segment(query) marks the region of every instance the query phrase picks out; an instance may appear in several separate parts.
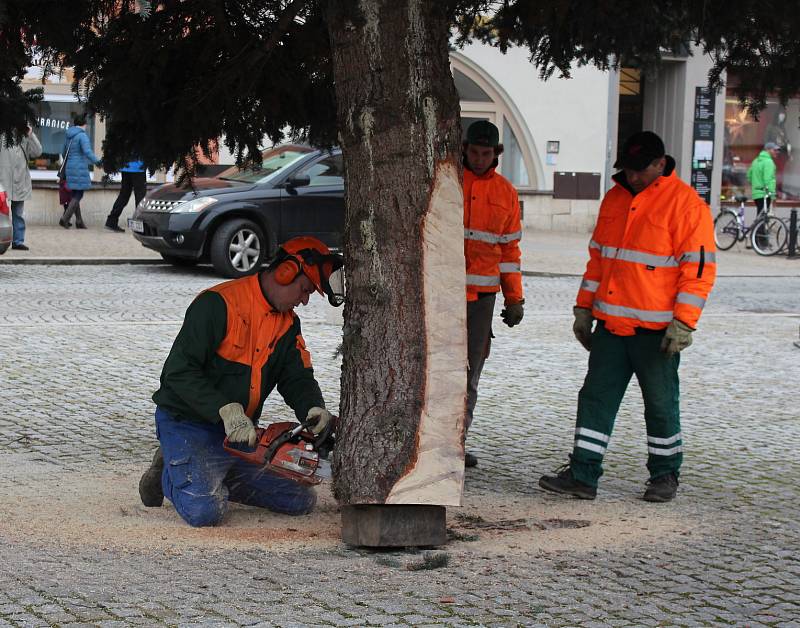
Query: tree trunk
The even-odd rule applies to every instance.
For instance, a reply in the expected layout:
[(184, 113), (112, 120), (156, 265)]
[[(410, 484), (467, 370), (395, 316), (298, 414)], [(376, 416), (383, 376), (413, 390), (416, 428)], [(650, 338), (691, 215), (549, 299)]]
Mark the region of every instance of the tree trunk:
[(345, 158), (347, 212), (345, 246), (348, 286), (344, 328), (341, 415), (334, 466), (334, 494), (342, 504), (401, 504), (460, 505), (463, 482), (463, 435), (466, 382), (466, 325), (459, 107), (448, 59), (449, 23), (439, 3), (416, 0), (330, 0), (329, 17), (341, 144)]

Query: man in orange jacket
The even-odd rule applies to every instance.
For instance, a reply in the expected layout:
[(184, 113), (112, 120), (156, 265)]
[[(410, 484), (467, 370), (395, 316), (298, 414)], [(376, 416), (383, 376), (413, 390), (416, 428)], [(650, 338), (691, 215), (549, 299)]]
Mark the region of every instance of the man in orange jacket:
[(589, 352), (589, 370), (579, 394), (574, 447), (569, 463), (552, 476), (543, 476), (538, 483), (547, 490), (593, 500), (618, 409), (632, 375), (636, 376), (643, 394), (647, 433), (649, 482), (643, 499), (654, 502), (667, 502), (675, 497), (682, 458), (682, 438), (679, 416), (679, 372), (680, 352), (692, 343), (692, 335), (716, 276), (714, 235), (711, 211), (694, 190), (675, 176), (675, 160), (666, 154), (662, 140), (652, 132), (638, 132), (625, 142), (620, 160), (614, 165), (623, 169), (613, 176), (616, 185), (605, 195), (589, 247), (590, 257), (577, 297), (573, 330), (577, 339)]
[[(492, 334), (491, 326), (496, 296), (502, 289), (505, 308), (500, 312), (504, 323), (511, 327), (520, 323), (523, 317), (523, 297), (521, 277), (519, 241), (521, 237), (521, 224), (519, 203), (516, 190), (510, 182), (495, 171), (503, 146), (499, 142), (499, 130), (491, 122), (480, 120), (470, 125), (463, 147), (464, 175), (463, 185), (464, 205), (464, 226), (466, 270), (468, 351), (468, 384), (466, 430), (471, 425), (482, 368), (489, 353)], [(477, 465), (476, 455), (465, 452), (465, 466), (470, 467)]]
[(222, 447), (225, 436), (233, 444), (256, 445), (256, 429), (266, 397), (276, 388), (299, 420), (316, 420), (312, 430), (319, 434), (332, 418), (325, 405), (301, 331), (300, 321), (294, 310), (299, 304), (306, 305), (314, 291), (327, 295), (331, 305), (341, 305), (344, 297), (340, 271), (344, 260), (316, 238), (301, 235), (284, 243), (267, 270), (203, 290), (188, 308), (182, 326), (162, 370), (159, 389), (154, 393), (156, 432), (160, 443), (149, 469), (142, 476), (138, 489), (144, 506), (161, 507), (165, 495), (185, 521), (196, 528), (220, 524), (231, 501), (295, 515), (311, 512), (317, 499), (313, 490), (228, 454)]

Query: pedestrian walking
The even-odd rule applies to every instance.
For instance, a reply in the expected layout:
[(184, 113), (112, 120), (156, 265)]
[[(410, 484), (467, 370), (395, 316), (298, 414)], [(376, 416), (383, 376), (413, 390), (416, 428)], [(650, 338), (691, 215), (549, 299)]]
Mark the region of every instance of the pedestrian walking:
[(120, 192), (105, 222), (105, 228), (114, 232), (120, 233), (124, 233), (125, 230), (119, 226), (119, 217), (130, 199), (131, 191), (134, 195), (135, 205), (137, 206), (144, 197), (146, 193), (146, 174), (143, 161), (139, 160), (133, 160), (126, 163), (124, 167), (120, 170), (122, 178)]
[(693, 189), (676, 177), (674, 159), (666, 154), (662, 140), (652, 132), (638, 132), (625, 141), (621, 157), (614, 166), (622, 169), (613, 176), (615, 185), (604, 197), (589, 247), (590, 258), (578, 292), (573, 330), (578, 340), (589, 352), (588, 372), (578, 397), (577, 420), (571, 460), (554, 474), (540, 477), (539, 485), (546, 490), (593, 500), (619, 406), (632, 376), (636, 375), (644, 398), (650, 480), (643, 499), (654, 502), (671, 501), (677, 492), (683, 445), (679, 414), (679, 353), (688, 346), (716, 276), (714, 235), (711, 211)]
[[(465, 431), (471, 426), (478, 395), (478, 386), (482, 370), (490, 351), (492, 332), (492, 319), (497, 292), (503, 291), (505, 309), (501, 312), (502, 321), (511, 328), (523, 319), (523, 297), (520, 260), (521, 219), (517, 192), (512, 184), (496, 171), (499, 156), (503, 151), (497, 127), (489, 121), (481, 120), (470, 125), (463, 146), (464, 243), (466, 267), (468, 357), (468, 379), (466, 421)], [(477, 466), (477, 458), (472, 452), (465, 452), (465, 467)]]
[(143, 474), (138, 488), (144, 506), (161, 506), (165, 495), (185, 521), (195, 527), (216, 525), (223, 519), (229, 500), (293, 515), (306, 514), (314, 508), (316, 497), (313, 489), (231, 456), (222, 447), (226, 434), (231, 444), (246, 443), (253, 448), (257, 437), (255, 430), (265, 399), (275, 386), (299, 419), (317, 419), (312, 431), (319, 434), (332, 418), (325, 406), (301, 332), (300, 320), (293, 310), (316, 291), (327, 296), (332, 305), (342, 305), (343, 282), (337, 282), (344, 260), (315, 237), (297, 237), (283, 243), (270, 267), (260, 273), (221, 284), (202, 292), (189, 307), (182, 326), (163, 368), (160, 387), (152, 397), (156, 404), (156, 431), (160, 444), (149, 469)]
[(32, 198), (32, 183), (29, 168), (29, 160), (39, 157), (42, 152), (41, 143), (31, 128), (27, 125), (23, 128), (18, 130), (17, 137), (10, 142), (4, 137), (0, 138), (0, 185), (6, 190), (12, 217), (12, 249), (28, 251), (29, 247), (25, 243), (26, 224), (24, 217), (24, 205), (26, 201)]
[(63, 175), (71, 192), (71, 198), (59, 223), (63, 228), (70, 228), (72, 216), (75, 215), (75, 228), (80, 229), (86, 229), (81, 213), (80, 202), (86, 190), (91, 189), (91, 181), (88, 169), (89, 165), (100, 165), (101, 161), (93, 152), (89, 138), (86, 132), (87, 118), (86, 114), (77, 114), (73, 119), (73, 125), (67, 131), (62, 153), (64, 160)]

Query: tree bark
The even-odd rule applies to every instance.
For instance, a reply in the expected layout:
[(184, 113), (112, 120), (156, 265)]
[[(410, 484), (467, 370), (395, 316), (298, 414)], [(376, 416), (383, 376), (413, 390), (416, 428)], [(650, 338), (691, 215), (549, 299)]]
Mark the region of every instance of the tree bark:
[(448, 59), (449, 21), (439, 3), (416, 0), (330, 0), (329, 15), (340, 137), (346, 172), (346, 207), (345, 252), (348, 283), (345, 313), (340, 419), (334, 463), (334, 494), (342, 504), (407, 504), (460, 505), (463, 482), (463, 434), (466, 381), (466, 329), (459, 107)]

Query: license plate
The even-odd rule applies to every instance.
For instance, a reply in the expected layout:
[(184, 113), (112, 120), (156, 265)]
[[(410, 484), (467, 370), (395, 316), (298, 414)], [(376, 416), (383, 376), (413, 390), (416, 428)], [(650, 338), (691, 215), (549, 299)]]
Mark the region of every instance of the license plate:
[(128, 219), (128, 226), (131, 231), (138, 233), (144, 233), (144, 226), (142, 221), (140, 220)]

